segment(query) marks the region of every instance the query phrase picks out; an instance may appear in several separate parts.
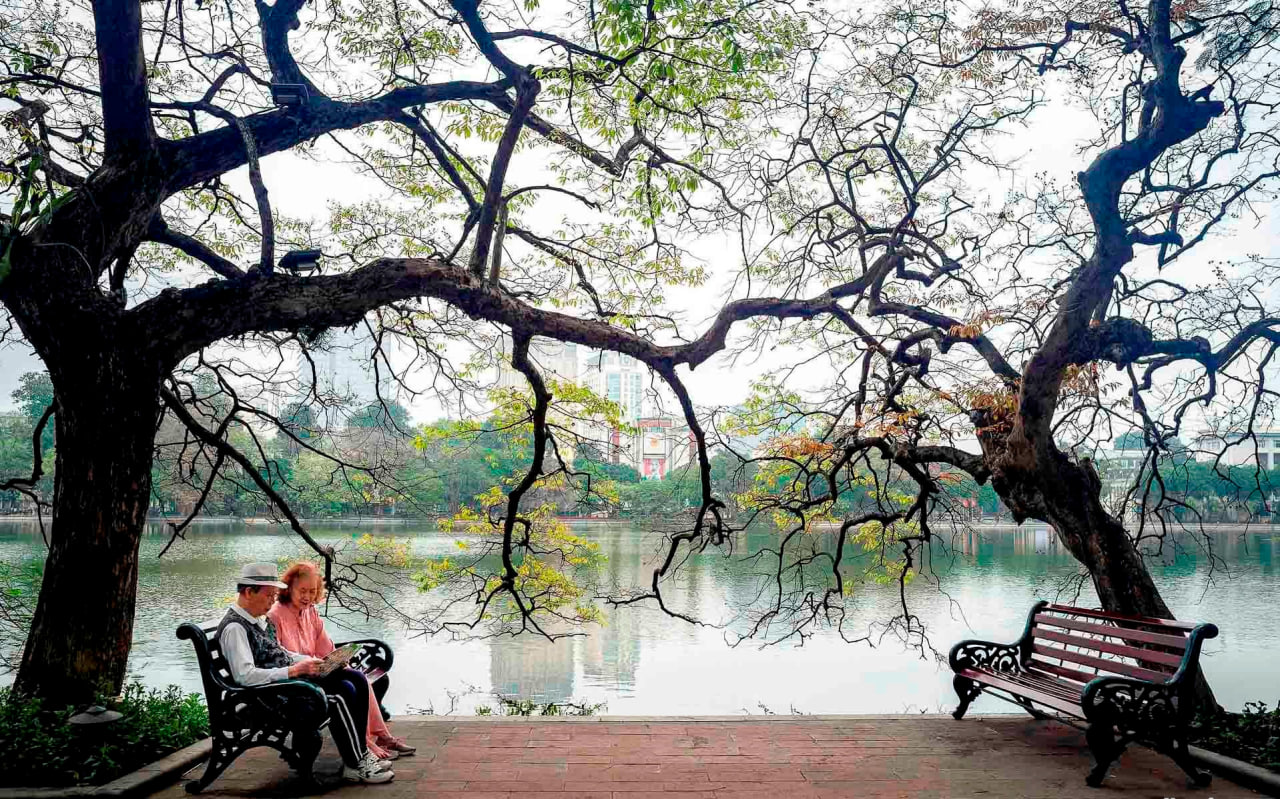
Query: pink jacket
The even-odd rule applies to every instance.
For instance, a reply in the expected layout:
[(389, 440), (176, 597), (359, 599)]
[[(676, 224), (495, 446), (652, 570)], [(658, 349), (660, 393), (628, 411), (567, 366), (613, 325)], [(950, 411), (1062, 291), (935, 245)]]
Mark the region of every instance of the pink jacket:
[(335, 646), (325, 630), (324, 624), (314, 605), (303, 610), (301, 606), (292, 604), (282, 604), (277, 602), (267, 614), (275, 626), (279, 643), (287, 650), (315, 657), (322, 658), (334, 650)]

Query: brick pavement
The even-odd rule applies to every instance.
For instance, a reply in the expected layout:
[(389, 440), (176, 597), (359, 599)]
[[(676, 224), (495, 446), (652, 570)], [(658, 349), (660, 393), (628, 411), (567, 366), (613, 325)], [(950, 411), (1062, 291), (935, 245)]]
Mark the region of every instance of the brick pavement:
[[(1173, 762), (1145, 749), (1133, 746), (1114, 767), (1102, 790), (1087, 789), (1083, 780), (1091, 763), (1082, 734), (1063, 725), (1016, 716), (988, 716), (956, 721), (947, 716), (843, 717), (632, 718), (603, 716), (585, 719), (535, 718), (399, 717), (392, 728), (420, 748), (416, 756), (395, 761), (396, 781), (382, 786), (350, 786), (336, 782), (339, 760), (330, 742), (317, 763), (319, 791), (301, 783), (271, 749), (257, 749), (240, 758), (202, 796), (294, 797), (321, 794), (339, 799), (418, 799), (525, 799), (811, 799), (905, 797), (1210, 797), (1225, 799), (1258, 795), (1217, 777), (1209, 789), (1192, 790)], [(153, 799), (186, 797), (180, 782), (153, 795)]]

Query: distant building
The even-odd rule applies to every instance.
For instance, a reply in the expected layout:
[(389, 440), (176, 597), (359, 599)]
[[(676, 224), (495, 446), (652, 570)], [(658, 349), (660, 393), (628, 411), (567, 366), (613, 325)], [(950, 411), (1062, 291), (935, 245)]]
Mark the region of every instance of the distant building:
[(298, 356), (297, 377), (304, 393), (310, 393), (314, 369), (315, 390), (328, 404), (343, 405), (353, 409), (359, 409), (381, 397), (388, 400), (392, 382), (385, 364), (379, 364), (381, 370), (376, 376), (373, 363), (374, 343), (371, 337), (353, 330), (331, 330), (305, 353)]
[(622, 419), (633, 424), (641, 418), (643, 411), (647, 365), (629, 356), (613, 352), (590, 351), (582, 364), (581, 382), (596, 394), (622, 406)]
[[(530, 359), (546, 379), (552, 379), (562, 382), (577, 382), (579, 378), (579, 351), (576, 344), (539, 337), (535, 337), (531, 340), (529, 354)], [(499, 388), (527, 388), (528, 384), (524, 375), (512, 366), (511, 359), (513, 343), (509, 335), (503, 334), (500, 344), (502, 358), (499, 365), (498, 384)]]
[[(623, 354), (576, 347), (575, 344), (534, 337), (530, 346), (530, 357), (546, 378), (578, 383), (590, 389), (593, 393), (619, 405), (621, 420), (627, 425), (638, 429), (638, 435), (597, 421), (581, 421), (575, 424), (576, 431), (608, 462), (630, 466), (647, 479), (661, 479), (670, 472), (696, 459), (696, 449), (689, 428), (682, 417), (644, 412), (652, 404), (647, 401), (648, 367), (642, 362)], [(510, 365), (511, 339), (505, 333), (500, 344), (503, 359), (499, 364), (498, 386), (504, 388), (524, 388), (527, 384), (525, 377)], [(565, 446), (564, 453), (573, 456), (576, 447)]]
[(1125, 494), (1135, 483), (1150, 452), (1141, 434), (1127, 433), (1114, 441), (1110, 447), (1101, 447), (1095, 452), (1094, 466), (1102, 482), (1102, 495), (1105, 500), (1117, 499)]
[(1193, 445), (1197, 460), (1206, 461), (1214, 461), (1222, 453), (1221, 463), (1229, 465), (1239, 465), (1258, 464), (1264, 469), (1280, 468), (1280, 429), (1272, 428), (1261, 428), (1253, 431), (1252, 437), (1246, 437), (1246, 431), (1230, 432), (1206, 431), (1195, 438)]
[(681, 419), (671, 416), (655, 416), (638, 419), (637, 423), (640, 433), (632, 463), (643, 479), (664, 479), (669, 472), (697, 460), (696, 440), (689, 426)]

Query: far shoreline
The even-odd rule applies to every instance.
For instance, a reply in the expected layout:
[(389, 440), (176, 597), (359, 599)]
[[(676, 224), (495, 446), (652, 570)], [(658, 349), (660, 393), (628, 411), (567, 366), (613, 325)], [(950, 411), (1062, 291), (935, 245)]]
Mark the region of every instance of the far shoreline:
[[(299, 521), (308, 525), (323, 525), (367, 527), (421, 525), (430, 526), (449, 516), (427, 517), (357, 517), (299, 517)], [(956, 532), (997, 532), (1036, 531), (1050, 529), (1048, 523), (1030, 520), (1020, 525), (1009, 521), (975, 521), (970, 522), (966, 528), (955, 524), (951, 529)], [(244, 525), (249, 527), (288, 528), (290, 522), (261, 517), (201, 516), (191, 520), (190, 525)], [(670, 522), (670, 517), (605, 518), (557, 517), (560, 521), (575, 525), (598, 527), (627, 527), (659, 521)], [(1217, 522), (1204, 524), (1203, 529), (1208, 532), (1257, 529), (1263, 532), (1273, 531), (1278, 523), (1268, 520), (1250, 522)], [(0, 514), (0, 524), (6, 521), (23, 522), (36, 522), (39, 518), (33, 514)], [(185, 518), (174, 516), (149, 516), (146, 522), (180, 524)], [(839, 531), (840, 523), (825, 522), (814, 524), (815, 529), (822, 532)], [(1193, 532), (1197, 529), (1187, 525), (1186, 531)]]

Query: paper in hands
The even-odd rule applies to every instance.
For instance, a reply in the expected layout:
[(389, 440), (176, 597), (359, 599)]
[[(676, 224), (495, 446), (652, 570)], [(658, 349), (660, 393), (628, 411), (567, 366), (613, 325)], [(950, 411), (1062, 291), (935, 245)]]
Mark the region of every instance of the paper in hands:
[(321, 659), (317, 672), (311, 678), (316, 679), (325, 677), (337, 669), (342, 667), (364, 647), (360, 644), (349, 644), (338, 648)]

